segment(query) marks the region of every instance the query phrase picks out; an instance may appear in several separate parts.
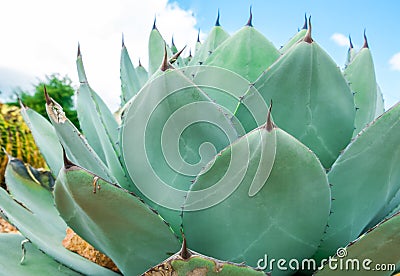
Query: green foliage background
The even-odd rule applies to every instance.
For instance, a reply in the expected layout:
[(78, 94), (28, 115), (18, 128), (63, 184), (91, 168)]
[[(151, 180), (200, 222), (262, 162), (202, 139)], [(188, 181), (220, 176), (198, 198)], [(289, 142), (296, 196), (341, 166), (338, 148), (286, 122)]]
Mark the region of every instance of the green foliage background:
[(79, 130), (79, 122), (77, 117), (77, 113), (75, 107), (73, 96), (75, 93), (75, 88), (73, 87), (71, 79), (67, 76), (61, 76), (58, 74), (52, 74), (47, 76), (45, 80), (41, 80), (36, 84), (34, 86), (34, 92), (21, 90), (20, 89), (13, 92), (18, 96), (15, 100), (6, 104), (10, 105), (19, 106), (18, 98), (21, 99), (22, 103), (26, 106), (33, 109), (45, 117), (48, 118), (45, 105), (44, 86), (46, 87), (46, 90), (50, 96), (54, 99), (62, 106), (64, 111), (66, 115)]

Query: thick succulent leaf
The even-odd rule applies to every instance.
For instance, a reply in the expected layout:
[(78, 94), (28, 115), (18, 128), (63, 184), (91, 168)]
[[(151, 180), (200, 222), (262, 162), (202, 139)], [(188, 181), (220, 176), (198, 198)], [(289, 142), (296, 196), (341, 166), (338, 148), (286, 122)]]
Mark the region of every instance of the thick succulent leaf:
[(379, 85), (377, 83), (377, 97), (376, 108), (375, 119), (381, 115), (385, 112), (385, 108), (383, 95), (381, 89)]
[(296, 33), (283, 47), (279, 49), (280, 53), (283, 54), (287, 52), (290, 48), (304, 38), (307, 32), (307, 29), (302, 29)]
[(125, 116), (122, 126), (121, 144), (125, 163), (130, 176), (138, 189), (135, 193), (142, 194), (145, 201), (159, 212), (171, 225), (175, 232), (179, 233), (181, 222), (180, 214), (185, 195), (190, 186), (191, 182), (200, 171), (213, 157), (216, 153), (238, 138), (237, 134), (230, 121), (210, 98), (180, 70), (168, 70), (151, 81), (139, 92), (125, 112)]
[(59, 172), (62, 167), (62, 159), (59, 157), (62, 156), (62, 149), (59, 140), (55, 131), (53, 127), (48, 120), (32, 109), (22, 106), (21, 110), (21, 114), (28, 126), (31, 131), (34, 138), (35, 142), (44, 158), (53, 175), (57, 176)]
[[(198, 177), (188, 194), (184, 209), (183, 218), (184, 233), (191, 248), (196, 251), (220, 259), (237, 262), (243, 262), (256, 268), (258, 261), (268, 254), (268, 258), (301, 260), (313, 255), (319, 244), (325, 228), (330, 208), (330, 191), (325, 171), (315, 155), (297, 140), (282, 130), (275, 128), (270, 131), (264, 126), (247, 134), (221, 152)], [(293, 271), (274, 271), (272, 275), (290, 275)], [(208, 195), (201, 197), (197, 194), (205, 189), (210, 191)], [(214, 198), (220, 198), (220, 203), (214, 205)], [(211, 206), (197, 211), (201, 206)], [(230, 192), (226, 198), (226, 191)]]
[(194, 56), (190, 62), (189, 65), (202, 65), (206, 59), (210, 56), (210, 54), (214, 52), (217, 47), (228, 38), (229, 38), (229, 34), (220, 26), (214, 26), (211, 30), (206, 39), (202, 44), (197, 44), (196, 47), (196, 51)]
[(352, 61), (346, 68), (344, 71), (345, 78), (349, 81), (350, 87), (354, 93), (354, 99), (357, 110), (355, 118), (355, 129), (353, 134), (353, 138), (369, 123), (374, 120), (376, 112), (377, 98), (377, 87), (374, 66), (372, 56), (370, 50), (367, 48), (362, 48), (357, 54)]
[(139, 79), (138, 73), (133, 65), (126, 47), (124, 43), (123, 43), (121, 52), (120, 65), (121, 92), (121, 107), (125, 104), (139, 91), (142, 85)]
[(209, 57), (205, 62), (206, 65), (219, 66), (237, 73), (251, 82), (253, 82), (259, 77), (262, 72), (268, 68), (271, 64), (277, 60), (280, 54), (273, 44), (269, 41), (259, 32), (254, 27), (248, 26), (244, 26), (232, 36), (224, 41)]
[(10, 158), (6, 171), (6, 183), (11, 195), (8, 194), (4, 189), (0, 189), (0, 209), (2, 213), (21, 233), (41, 250), (59, 262), (76, 271), (89, 275), (117, 275), (109, 270), (101, 267), (66, 249), (62, 245), (62, 241), (65, 236), (67, 227), (64, 221), (60, 217), (54, 206), (54, 201), (51, 193), (46, 187), (46, 183), (38, 182), (43, 179), (39, 177), (32, 178), (32, 174), (22, 162), (16, 159)]
[(352, 47), (351, 46), (348, 50), (345, 64), (345, 68), (347, 68), (347, 67), (353, 60), (357, 53), (357, 51)]
[(68, 169), (62, 170), (57, 180), (55, 191), (55, 202), (61, 216), (74, 231), (85, 240), (112, 259), (123, 274), (128, 275), (138, 275), (168, 257), (168, 252), (176, 252), (179, 248), (179, 241), (167, 224), (138, 198), (119, 187), (115, 186), (76, 166), (69, 166)]
[[(325, 168), (329, 168), (336, 159), (340, 152), (350, 142), (354, 127), (355, 112), (353, 95), (335, 62), (328, 55), (316, 42), (309, 43), (302, 41), (293, 47), (266, 71), (262, 75), (255, 83), (255, 87), (268, 104), (272, 99), (274, 104), (273, 117), (278, 126), (295, 137), (312, 150), (318, 157)], [(251, 101), (254, 96), (251, 92), (243, 97), (243, 104), (239, 105), (235, 115), (248, 131), (257, 127), (244, 106), (245, 103), (253, 110)]]
[[(371, 229), (355, 241), (350, 243), (346, 248), (342, 248), (337, 252), (343, 257), (340, 257), (336, 254), (334, 259), (339, 260), (345, 264), (353, 264), (358, 262), (360, 269), (355, 269), (351, 271), (346, 271), (346, 275), (372, 275), (377, 276), (382, 275), (393, 275), (394, 270), (400, 268), (400, 252), (399, 248), (400, 240), (400, 213), (397, 213), (392, 217)], [(316, 274), (317, 276), (342, 275), (343, 271), (332, 269), (326, 264), (323, 269)]]
[[(105, 164), (77, 129), (65, 115), (61, 106), (48, 96), (47, 99), (46, 108), (51, 122), (62, 145), (67, 153), (68, 157), (75, 163), (111, 182), (115, 182), (116, 181)], [(60, 155), (59, 159), (62, 159), (62, 155)]]
[(374, 122), (361, 133), (357, 137), (346, 149), (335, 163), (328, 175), (329, 181), (332, 185), (332, 195), (335, 199), (332, 203), (332, 213), (329, 219), (329, 225), (318, 255), (324, 257), (333, 253), (339, 247), (357, 238), (368, 224), (372, 221), (380, 221), (392, 210), (400, 204), (400, 143), (400, 104), (397, 104)]
[(259, 93), (258, 95), (257, 92), (252, 84), (241, 76), (229, 70), (220, 67), (201, 65), (203, 66), (190, 66), (181, 70), (181, 72), (203, 91), (216, 103), (222, 107), (229, 117), (232, 117), (242, 96), (246, 94), (249, 90), (253, 90), (254, 98), (252, 104), (252, 114), (254, 118), (259, 124), (264, 124), (267, 117), (268, 107)]
[(148, 47), (149, 53), (149, 61), (148, 76), (151, 77), (160, 67), (162, 63), (164, 57), (164, 53), (166, 49), (167, 51), (168, 57), (172, 57), (172, 53), (170, 49), (166, 44), (166, 43), (157, 28), (153, 27), (153, 28), (150, 34)]
[(135, 69), (136, 72), (138, 77), (140, 88), (142, 88), (144, 86), (148, 79), (148, 73), (146, 69), (141, 65), (140, 61), (139, 60), (139, 64)]
[[(108, 169), (110, 173), (117, 181), (121, 186), (131, 191), (133, 184), (132, 184), (120, 161), (121, 155), (119, 146), (117, 145), (118, 141), (118, 124), (111, 112), (96, 92), (92, 90), (88, 83), (86, 78), (80, 78), (80, 85), (77, 97), (77, 110), (81, 128), (84, 135), (91, 147)], [(82, 62), (82, 57), (80, 54), (77, 59), (77, 64), (79, 75), (84, 75), (84, 70)]]
[(0, 271), (5, 275), (21, 276), (32, 275), (82, 275), (62, 265), (36, 248), (32, 243), (25, 243), (24, 246), (25, 250), (23, 263), (20, 262), (23, 255), (21, 245), (25, 238), (19, 234), (5, 234), (3, 232), (0, 236)]

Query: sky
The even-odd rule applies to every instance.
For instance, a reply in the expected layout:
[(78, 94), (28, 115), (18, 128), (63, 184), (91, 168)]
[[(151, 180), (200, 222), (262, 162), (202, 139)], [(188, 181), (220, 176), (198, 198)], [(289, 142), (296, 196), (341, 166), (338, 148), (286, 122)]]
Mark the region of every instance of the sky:
[(200, 37), (203, 41), (214, 24), (218, 9), (221, 15), (220, 22), (223, 28), (232, 34), (239, 29), (247, 22), (250, 6), (252, 6), (254, 27), (262, 33), (278, 48), (282, 45), (302, 27), (305, 13), (312, 16), (313, 32), (313, 39), (322, 46), (340, 67), (343, 67), (348, 47), (348, 35), (351, 35), (355, 47), (363, 46), (363, 33), (365, 28), (375, 65), (377, 80), (382, 90), (387, 108), (400, 101), (400, 2), (395, 0), (388, 1), (344, 0), (327, 1), (315, 0), (290, 1), (248, 0), (239, 1), (225, 0), (180, 0), (176, 1), (160, 0), (106, 0), (16, 0), (10, 1), (0, 0), (0, 97), (0, 101), (6, 101), (17, 87), (30, 90), (39, 79), (44, 80), (46, 75), (56, 73), (69, 76), (77, 88), (78, 80), (75, 63), (78, 41), (80, 44), (87, 75), (90, 85), (105, 101), (113, 112), (118, 108), (120, 99), (120, 89), (119, 68), (122, 32), (132, 60), (137, 66), (139, 59), (145, 67), (148, 62), (147, 48), (149, 34), (156, 16), (157, 27), (168, 44), (173, 36), (178, 49), (188, 44), (188, 49), (193, 48), (200, 28)]

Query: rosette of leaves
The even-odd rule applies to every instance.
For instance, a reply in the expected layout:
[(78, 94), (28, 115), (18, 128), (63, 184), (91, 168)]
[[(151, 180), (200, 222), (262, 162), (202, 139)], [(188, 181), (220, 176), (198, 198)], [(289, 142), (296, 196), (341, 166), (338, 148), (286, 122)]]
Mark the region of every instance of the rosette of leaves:
[[(133, 65), (123, 41), (121, 55), (121, 124), (88, 83), (79, 49), (77, 63), (80, 85), (77, 95), (77, 110), (82, 132), (78, 131), (64, 114), (61, 106), (46, 94), (46, 106), (51, 123), (28, 108), (22, 111), (56, 181), (54, 186), (45, 184), (47, 180), (39, 172), (33, 179), (16, 159), (11, 158), (7, 168), (6, 177), (9, 193), (0, 189), (2, 213), (20, 230), (21, 234), (42, 251), (50, 269), (51, 258), (62, 264), (66, 274), (80, 273), (92, 275), (115, 274), (64, 249), (61, 244), (68, 226), (88, 243), (111, 258), (123, 275), (194, 275), (262, 275), (272, 270), (272, 275), (290, 275), (296, 273), (296, 267), (283, 270), (268, 266), (263, 272), (255, 269), (266, 253), (270, 259), (283, 261), (312, 259), (316, 262), (334, 255), (338, 249), (350, 244), (348, 252), (378, 262), (387, 257), (398, 268), (400, 263), (398, 214), (400, 202), (400, 103), (384, 113), (379, 90), (374, 78), (363, 78), (375, 75), (368, 43), (356, 54), (353, 50), (346, 69), (342, 71), (312, 37), (310, 22), (280, 50), (254, 28), (251, 17), (246, 25), (230, 36), (224, 31), (218, 22), (190, 60), (167, 45), (154, 24), (149, 40), (149, 70)], [(23, 269), (29, 270), (28, 260), (46, 263), (28, 248)], [(3, 244), (14, 248), (20, 237), (3, 238)], [(13, 261), (7, 262), (6, 270), (18, 265)], [(340, 273), (325, 270), (321, 273)], [(354, 135), (354, 128), (362, 130)]]

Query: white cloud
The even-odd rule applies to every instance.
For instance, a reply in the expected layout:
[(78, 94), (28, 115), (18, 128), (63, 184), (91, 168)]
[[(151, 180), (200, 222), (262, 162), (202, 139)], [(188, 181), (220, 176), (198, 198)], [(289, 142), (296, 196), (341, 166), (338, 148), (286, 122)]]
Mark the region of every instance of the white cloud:
[(197, 36), (196, 20), (191, 11), (182, 10), (177, 4), (162, 0), (133, 1), (125, 0), (112, 1), (80, 0), (59, 1), (49, 0), (14, 0), (2, 5), (2, 14), (0, 18), (0, 35), (2, 43), (0, 45), (0, 67), (18, 71), (26, 75), (31, 75), (33, 83), (36, 77), (43, 78), (47, 74), (56, 73), (67, 74), (77, 84), (77, 77), (75, 62), (78, 41), (80, 43), (88, 79), (91, 85), (102, 97), (114, 111), (118, 106), (120, 93), (119, 64), (121, 45), (121, 34), (124, 33), (125, 42), (133, 62), (137, 64), (140, 57), (143, 65), (147, 65), (147, 51), (149, 34), (153, 24), (154, 16), (157, 16), (157, 26), (167, 43), (171, 43), (171, 38), (173, 34), (175, 43), (179, 49), (188, 43), (194, 46)]
[(331, 40), (332, 40), (338, 45), (344, 47), (344, 46), (348, 47), (349, 45), (349, 41), (348, 37), (340, 33), (335, 33), (331, 36)]
[(393, 70), (400, 71), (400, 52), (395, 54), (394, 54), (389, 61), (390, 66), (391, 64), (391, 69)]

